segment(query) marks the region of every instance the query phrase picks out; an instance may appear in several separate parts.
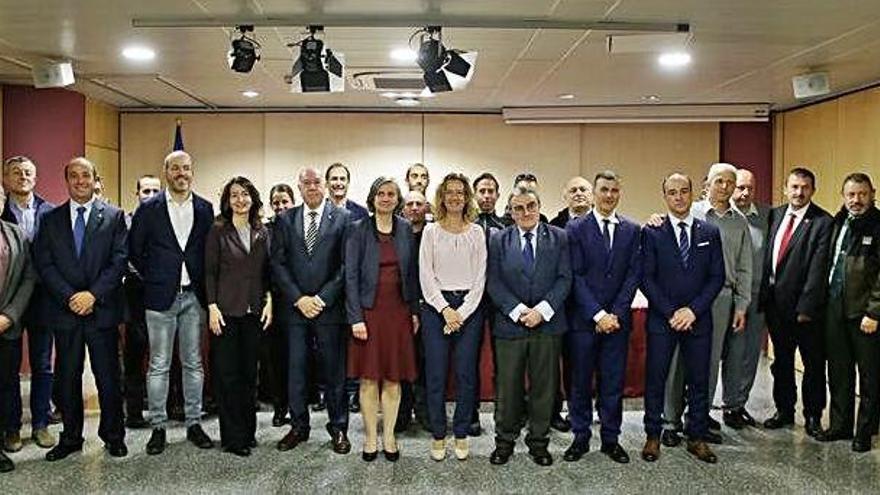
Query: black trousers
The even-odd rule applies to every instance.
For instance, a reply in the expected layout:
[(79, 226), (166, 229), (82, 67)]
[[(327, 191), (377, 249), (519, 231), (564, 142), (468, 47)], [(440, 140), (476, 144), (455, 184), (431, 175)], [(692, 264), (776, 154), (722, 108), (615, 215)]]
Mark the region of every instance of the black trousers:
[(272, 403), (276, 411), (286, 411), (288, 407), (287, 384), (288, 354), (287, 334), (283, 323), (275, 322), (263, 333), (260, 340), (259, 363), (259, 396), (268, 398)]
[(228, 448), (242, 448), (248, 446), (254, 438), (256, 429), (256, 410), (254, 401), (257, 376), (257, 362), (262, 331), (259, 319), (255, 314), (238, 317), (224, 315), (225, 326), (219, 336), (211, 333), (212, 375), (220, 425), (221, 447)]
[[(0, 397), (4, 398), (9, 397), (18, 392), (19, 374), (17, 355), (21, 353), (21, 338), (10, 340), (0, 337)], [(6, 431), (5, 427), (12, 418), (8, 417), (12, 414), (8, 403), (0, 405), (0, 431)]]
[(56, 382), (63, 425), (60, 441), (63, 445), (76, 446), (83, 444), (83, 432), (84, 410), (82, 390), (82, 375), (84, 370), (85, 352), (88, 347), (91, 368), (96, 381), (100, 408), (99, 437), (107, 444), (123, 441), (125, 433), (122, 406), (122, 397), (120, 385), (120, 371), (118, 349), (118, 332), (116, 328), (94, 328), (86, 322), (80, 322), (73, 328), (55, 330), (56, 356)]
[(799, 350), (802, 358), (804, 369), (801, 385), (804, 417), (821, 417), (826, 404), (826, 389), (823, 321), (812, 321), (800, 324), (794, 319), (794, 315), (788, 316), (788, 308), (777, 309), (771, 305), (766, 313), (770, 336), (773, 344), (774, 360), (770, 368), (774, 379), (773, 388), (773, 397), (778, 412), (785, 415), (793, 416), (797, 399), (797, 390), (795, 380), (795, 351)]
[[(829, 301), (825, 329), (825, 338), (828, 362), (830, 397), (830, 431), (852, 434), (855, 419), (855, 435), (861, 438), (871, 438), (874, 427), (880, 416), (880, 369), (880, 333), (866, 334), (860, 330), (861, 318), (851, 319), (844, 317), (842, 309), (842, 298), (836, 298)], [(860, 402), (857, 417), (854, 416), (856, 387), (856, 366), (858, 370)]]
[[(350, 331), (348, 325), (320, 325), (309, 322), (305, 324), (299, 323), (287, 323), (289, 357), (288, 378), (288, 392), (291, 415), (291, 427), (306, 439), (310, 431), (310, 419), (308, 405), (308, 394), (310, 382), (314, 378), (309, 376), (309, 355), (314, 353), (315, 363), (323, 376), (325, 387), (325, 399), (329, 421), (328, 426), (331, 430), (348, 432), (348, 405), (345, 391), (346, 353)], [(308, 343), (310, 333), (315, 339), (315, 349), (311, 350)]]

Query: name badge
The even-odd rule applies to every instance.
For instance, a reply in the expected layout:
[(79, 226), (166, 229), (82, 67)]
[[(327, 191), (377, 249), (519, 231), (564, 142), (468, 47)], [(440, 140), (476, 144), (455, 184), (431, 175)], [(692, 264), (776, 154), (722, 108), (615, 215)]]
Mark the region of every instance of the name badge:
[(708, 241), (704, 241), (706, 242), (698, 243), (697, 247), (702, 247), (707, 246), (711, 243)]
[(870, 246), (872, 243), (872, 236), (864, 236), (862, 239), (862, 243), (863, 245)]

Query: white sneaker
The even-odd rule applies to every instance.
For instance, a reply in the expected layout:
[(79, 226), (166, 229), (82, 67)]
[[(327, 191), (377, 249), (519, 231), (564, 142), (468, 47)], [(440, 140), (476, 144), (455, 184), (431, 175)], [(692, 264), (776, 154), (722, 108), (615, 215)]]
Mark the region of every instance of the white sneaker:
[(460, 439), (456, 438), (454, 442), (454, 451), (455, 455), (458, 460), (466, 460), (469, 455), (469, 448), (468, 439), (464, 438)]
[(445, 439), (437, 440), (436, 439), (432, 441), (430, 453), (431, 458), (435, 461), (443, 461), (446, 457), (446, 450)]

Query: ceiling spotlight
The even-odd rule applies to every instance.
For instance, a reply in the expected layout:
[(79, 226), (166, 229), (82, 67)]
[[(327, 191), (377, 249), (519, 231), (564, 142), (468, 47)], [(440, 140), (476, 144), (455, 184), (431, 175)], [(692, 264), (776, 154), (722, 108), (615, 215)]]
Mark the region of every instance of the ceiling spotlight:
[(670, 52), (661, 54), (658, 58), (658, 63), (662, 66), (668, 68), (679, 68), (688, 65), (692, 59), (690, 54), (686, 52)]
[(291, 86), (291, 92), (339, 92), (344, 91), (344, 56), (325, 47), (324, 42), (314, 36), (318, 33), (323, 33), (323, 26), (309, 26), (309, 36), (299, 42), (288, 46), (300, 46), (300, 54), (293, 66), (290, 80)]
[(259, 96), (259, 92), (252, 90), (246, 90), (241, 93), (243, 97), (251, 98), (255, 98)]
[(651, 95), (647, 95), (642, 97), (641, 100), (646, 103), (658, 103), (661, 101), (661, 97), (659, 95), (653, 94)]
[(410, 97), (401, 97), (394, 100), (398, 105), (406, 107), (410, 107), (419, 106), (421, 103), (419, 99)]
[(575, 95), (570, 93), (564, 93), (566, 94), (561, 94), (557, 96), (558, 99), (565, 100), (571, 100), (575, 98)]
[(418, 56), (416, 52), (410, 48), (394, 48), (390, 53), (390, 57), (395, 61), (408, 64), (416, 61)]
[(423, 77), (428, 89), (433, 93), (459, 90), (464, 88), (473, 76), (477, 53), (446, 48), (442, 43), (441, 27), (437, 26), (429, 26), (416, 32), (410, 39), (421, 33), (421, 41), (416, 61), (424, 73)]
[(251, 71), (256, 61), (260, 59), (259, 49), (261, 45), (253, 38), (248, 36), (247, 33), (255, 31), (253, 25), (240, 25), (235, 28), (241, 33), (240, 38), (232, 39), (232, 47), (228, 54), (228, 59), (229, 67), (234, 71), (241, 73), (247, 73)]
[(135, 61), (148, 61), (155, 58), (155, 52), (150, 48), (142, 46), (130, 46), (123, 49), (122, 54), (125, 58)]

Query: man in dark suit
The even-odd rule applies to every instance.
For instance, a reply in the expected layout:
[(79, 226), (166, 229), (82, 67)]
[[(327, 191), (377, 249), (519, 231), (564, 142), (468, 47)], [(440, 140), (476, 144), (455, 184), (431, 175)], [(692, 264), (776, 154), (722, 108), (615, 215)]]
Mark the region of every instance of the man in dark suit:
[(167, 402), (172, 355), (176, 336), (182, 365), (187, 440), (203, 450), (214, 446), (200, 425), (204, 374), (202, 364), (202, 342), (205, 321), (204, 264), (205, 240), (214, 218), (212, 204), (192, 191), (193, 160), (185, 151), (175, 151), (166, 156), (164, 163), (166, 189), (138, 207), (133, 216), (129, 242), (130, 262), (141, 276), (144, 286), (143, 300), (146, 313), (150, 357), (147, 381), (148, 404), (153, 431), (145, 449), (149, 455), (164, 453), (166, 445)]
[(515, 442), (521, 429), (522, 409), (525, 403), (525, 379), (530, 383), (528, 406), (529, 431), (526, 440), (532, 460), (540, 466), (549, 466), (554, 461), (547, 448), (554, 396), (559, 385), (557, 374), (562, 335), (567, 329), (565, 302), (570, 290), (572, 277), (567, 236), (564, 230), (539, 222), (540, 198), (533, 189), (515, 188), (510, 200), (511, 214), (516, 224), (497, 233), (490, 238), (487, 288), (496, 308), (494, 332), (497, 361), (497, 391), (498, 423), (495, 449), (490, 458), (492, 464), (505, 464), (513, 453)]
[[(874, 205), (875, 191), (869, 175), (862, 173), (852, 173), (845, 178), (842, 186), (843, 206), (834, 219), (830, 262), (828, 270), (829, 288), (829, 300), (825, 329), (831, 403), (829, 428), (819, 433), (816, 437), (819, 441), (852, 440), (852, 451), (865, 453), (871, 449), (871, 438), (880, 414), (880, 343), (877, 336), (878, 321), (880, 317), (880, 220), (880, 211)], [(856, 366), (858, 370), (860, 402), (857, 417), (854, 416)], [(856, 434), (853, 438), (854, 418)]]
[(613, 171), (598, 173), (594, 179), (596, 204), (591, 213), (568, 224), (567, 229), (570, 244), (574, 281), (568, 309), (570, 328), (566, 337), (571, 373), (569, 416), (574, 432), (574, 441), (564, 454), (565, 461), (576, 461), (589, 451), (593, 413), (592, 405), (594, 375), (598, 385), (598, 406), (601, 423), (601, 451), (618, 463), (629, 463), (629, 456), (618, 442), (623, 412), (623, 392), (631, 323), (631, 304), (640, 279), (640, 226), (616, 213), (620, 197), (620, 180)]
[(280, 291), (281, 299), (276, 303), (279, 311), (283, 312), (289, 338), (289, 394), (292, 430), (278, 443), (278, 450), (287, 451), (308, 439), (310, 431), (309, 411), (307, 407), (308, 375), (308, 352), (307, 339), (310, 332), (316, 336), (318, 366), (322, 369), (326, 387), (325, 398), (329, 419), (327, 426), (335, 453), (347, 454), (352, 446), (347, 438), (348, 420), (348, 407), (344, 388), (348, 337), (344, 299), (344, 248), (349, 219), (349, 212), (324, 199), (325, 183), (320, 171), (312, 167), (305, 167), (298, 175), (298, 184), (303, 200), (303, 204), (285, 212), (277, 219), (272, 246), (272, 266), (275, 282)]
[[(31, 374), (30, 403), (32, 432), (31, 437), (37, 445), (43, 448), (50, 448), (55, 445), (55, 439), (47, 427), (52, 421), (50, 401), (53, 395), (53, 382), (52, 359), (53, 338), (52, 331), (45, 323), (41, 310), (41, 299), (46, 296), (38, 279), (22, 323), (28, 339), (28, 351)], [(27, 156), (13, 156), (3, 163), (3, 184), (8, 194), (1, 219), (17, 225), (25, 232), (31, 246), (40, 227), (43, 216), (56, 206), (35, 193), (37, 178), (37, 167)], [(3, 448), (12, 453), (22, 448), (20, 434), (22, 410), (20, 378), (16, 378), (16, 385), (8, 390), (9, 396), (0, 395), (0, 407), (6, 410), (6, 422), (0, 426), (4, 435)], [(22, 350), (20, 349), (13, 354), (16, 370), (21, 368)]]
[(127, 456), (121, 397), (117, 325), (122, 321), (122, 298), (121, 285), (126, 266), (127, 253), (126, 240), (127, 231), (123, 211), (94, 198), (95, 165), (84, 158), (74, 158), (64, 169), (70, 200), (45, 215), (34, 249), (37, 270), (49, 295), (44, 300), (44, 309), (48, 322), (55, 331), (57, 355), (57, 380), (64, 427), (58, 444), (45, 455), (48, 461), (60, 460), (82, 449), (83, 419), (82, 376), (86, 347), (96, 382), (101, 411), (98, 433), (111, 457)]
[(649, 302), (644, 423), (647, 439), (641, 455), (645, 461), (652, 462), (659, 458), (665, 385), (676, 345), (684, 359), (688, 409), (687, 418), (688, 452), (703, 462), (714, 463), (718, 460), (705, 441), (708, 430), (708, 387), (712, 332), (712, 303), (724, 284), (725, 272), (720, 233), (717, 227), (696, 218), (691, 214), (692, 186), (690, 177), (676, 173), (664, 178), (662, 189), (669, 212), (660, 227), (645, 226), (642, 236), (643, 275), (643, 290)]
[(798, 167), (791, 170), (787, 178), (785, 192), (789, 204), (772, 209), (770, 216), (770, 233), (765, 254), (760, 302), (766, 315), (774, 352), (774, 361), (770, 368), (774, 378), (773, 391), (776, 413), (764, 422), (765, 429), (776, 429), (793, 425), (797, 393), (795, 382), (795, 351), (799, 349), (804, 367), (801, 388), (806, 433), (814, 437), (821, 429), (821, 417), (826, 403), (825, 384), (825, 365), (822, 324), (828, 281), (827, 265), (833, 219), (827, 212), (811, 202), (815, 189), (815, 175), (807, 169)]

